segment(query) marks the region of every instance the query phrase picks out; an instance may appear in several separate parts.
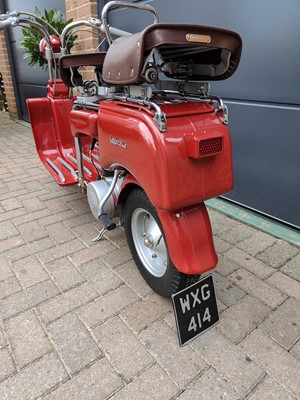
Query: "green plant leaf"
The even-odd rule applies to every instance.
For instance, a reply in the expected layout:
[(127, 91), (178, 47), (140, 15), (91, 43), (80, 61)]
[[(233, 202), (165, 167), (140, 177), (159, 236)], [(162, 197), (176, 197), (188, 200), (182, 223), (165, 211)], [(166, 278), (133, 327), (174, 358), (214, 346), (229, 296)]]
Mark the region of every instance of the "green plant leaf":
[[(39, 52), (39, 44), (42, 38), (43, 38), (43, 34), (36, 28), (32, 26), (24, 27), (22, 29), (23, 38), (21, 42), (22, 51), (25, 56), (29, 56), (29, 60), (28, 64), (31, 66), (39, 66), (43, 69), (47, 69), (48, 63), (43, 54)], [(55, 31), (56, 29), (60, 34), (66, 25), (73, 21), (73, 18), (66, 21), (61, 11), (58, 11), (54, 9), (48, 10), (45, 9), (43, 16), (38, 7), (35, 7), (35, 13), (36, 17), (33, 19), (45, 27), (50, 34), (56, 34)], [(73, 46), (78, 37), (75, 35), (71, 35), (68, 42), (67, 47), (69, 51)], [(48, 25), (44, 22), (47, 21), (55, 30), (50, 29)]]

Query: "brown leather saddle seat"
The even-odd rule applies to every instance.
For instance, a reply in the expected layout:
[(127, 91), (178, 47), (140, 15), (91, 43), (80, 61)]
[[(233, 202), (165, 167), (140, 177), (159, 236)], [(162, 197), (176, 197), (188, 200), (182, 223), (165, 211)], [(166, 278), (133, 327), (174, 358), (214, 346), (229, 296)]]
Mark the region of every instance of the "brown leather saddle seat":
[[(157, 59), (161, 70), (166, 77), (193, 81), (212, 80), (221, 80), (226, 79), (234, 73), (239, 64), (242, 47), (242, 42), (240, 37), (237, 33), (223, 29), (198, 25), (158, 23), (151, 25), (142, 31), (131, 35), (117, 38), (110, 46), (104, 59), (103, 72), (103, 80), (107, 83), (113, 85), (120, 85), (139, 84), (145, 81), (144, 73), (148, 65), (154, 65)], [(155, 61), (151, 60), (152, 55)]]
[(81, 86), (83, 82), (82, 77), (78, 70), (81, 66), (94, 66), (101, 74), (102, 72), (103, 65), (106, 54), (106, 52), (90, 52), (92, 53), (72, 54), (67, 54), (60, 57), (59, 62), (59, 67), (60, 77), (67, 87)]

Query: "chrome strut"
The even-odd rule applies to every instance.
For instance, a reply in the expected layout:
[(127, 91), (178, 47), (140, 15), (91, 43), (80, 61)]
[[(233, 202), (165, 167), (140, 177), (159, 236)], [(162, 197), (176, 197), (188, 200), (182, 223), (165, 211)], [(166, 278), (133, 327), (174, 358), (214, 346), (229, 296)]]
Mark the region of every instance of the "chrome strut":
[(114, 229), (118, 226), (120, 226), (120, 224), (118, 224), (114, 223), (110, 217), (105, 213), (103, 213), (104, 206), (107, 201), (112, 194), (115, 188), (118, 179), (123, 172), (124, 171), (120, 170), (116, 169), (114, 172), (114, 176), (110, 186), (107, 192), (101, 201), (99, 205), (98, 218), (103, 224), (104, 225), (100, 232), (99, 232), (98, 236), (93, 239), (92, 242), (96, 242), (101, 240), (106, 232)]

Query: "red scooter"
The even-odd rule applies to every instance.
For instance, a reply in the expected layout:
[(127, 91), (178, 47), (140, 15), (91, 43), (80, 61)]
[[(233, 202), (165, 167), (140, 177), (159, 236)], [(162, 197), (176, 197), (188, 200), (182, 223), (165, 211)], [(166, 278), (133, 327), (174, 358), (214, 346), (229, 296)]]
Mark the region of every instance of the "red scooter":
[[(157, 293), (168, 297), (198, 280), (199, 275), (214, 268), (217, 263), (210, 222), (204, 201), (230, 191), (233, 185), (231, 147), (227, 109), (220, 98), (209, 94), (209, 81), (228, 79), (236, 70), (240, 60), (242, 44), (239, 35), (229, 30), (197, 25), (158, 23), (157, 13), (152, 6), (112, 1), (104, 7), (101, 19), (73, 22), (64, 29), (60, 37), (61, 47), (55, 54), (51, 43), (57, 44), (42, 25), (15, 12), (0, 16), (0, 28), (29, 24), (36, 26), (44, 35), (44, 52), (48, 61), (49, 79), (46, 97), (27, 100), (32, 129), (39, 157), (59, 185), (76, 185), (85, 190), (92, 213), (104, 226), (95, 241), (102, 239), (104, 233), (122, 225), (125, 231), (132, 255), (143, 277)], [(107, 20), (109, 12), (117, 7), (143, 10), (152, 13), (154, 22), (141, 32), (132, 34), (110, 27)], [(108, 44), (108, 50), (81, 54), (67, 54), (67, 39), (81, 25), (95, 29)], [(93, 66), (95, 74), (94, 80), (84, 80), (79, 69), (84, 66)], [(59, 68), (60, 80), (52, 71)]]

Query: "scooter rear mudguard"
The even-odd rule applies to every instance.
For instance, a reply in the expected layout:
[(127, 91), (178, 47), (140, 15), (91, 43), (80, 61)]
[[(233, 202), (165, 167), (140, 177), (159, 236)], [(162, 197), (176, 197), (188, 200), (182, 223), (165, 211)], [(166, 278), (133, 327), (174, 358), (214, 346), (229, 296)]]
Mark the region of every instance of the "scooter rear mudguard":
[(163, 227), (171, 260), (175, 267), (180, 271), (186, 274), (201, 274), (212, 269), (217, 265), (218, 259), (214, 246), (210, 220), (204, 202), (194, 207), (176, 212), (166, 212), (158, 210), (158, 214)]
[[(158, 214), (164, 233), (171, 261), (178, 270), (186, 274), (201, 274), (212, 269), (217, 265), (218, 259), (214, 246), (212, 231), (209, 216), (204, 202), (184, 209), (165, 211), (157, 209)], [(139, 182), (136, 181), (133, 176), (129, 174), (124, 179), (120, 193), (119, 202), (122, 203), (125, 201), (127, 195), (131, 188), (140, 186)]]

